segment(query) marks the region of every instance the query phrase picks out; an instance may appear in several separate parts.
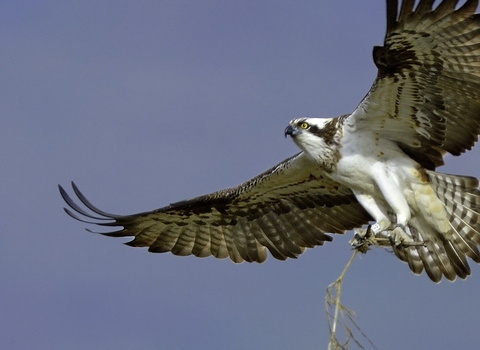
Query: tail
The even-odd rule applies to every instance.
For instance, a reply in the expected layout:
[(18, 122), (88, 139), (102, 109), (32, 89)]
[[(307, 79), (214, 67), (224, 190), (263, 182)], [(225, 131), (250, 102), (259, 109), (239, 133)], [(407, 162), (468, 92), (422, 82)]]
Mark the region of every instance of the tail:
[(478, 249), (480, 242), (480, 191), (478, 190), (479, 182), (476, 178), (438, 173), (431, 171), (427, 171), (431, 186), (439, 199), (444, 205), (450, 225), (450, 231), (441, 233), (429, 223), (420, 215), (415, 216), (411, 219), (408, 228), (414, 240), (426, 242), (424, 246), (415, 246), (403, 248), (394, 248), (395, 254), (402, 260), (406, 262), (414, 273), (420, 274), (424, 269), (432, 281), (439, 282), (443, 276), (453, 282), (457, 276), (463, 279), (467, 277), (471, 272), (467, 257), (480, 264), (480, 253)]

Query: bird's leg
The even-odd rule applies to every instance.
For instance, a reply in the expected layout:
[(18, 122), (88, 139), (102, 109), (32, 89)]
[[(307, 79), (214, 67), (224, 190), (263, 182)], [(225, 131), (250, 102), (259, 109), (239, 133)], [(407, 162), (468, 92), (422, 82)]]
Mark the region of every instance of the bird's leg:
[(356, 249), (365, 253), (371, 245), (382, 246), (393, 246), (395, 247), (417, 245), (423, 245), (423, 242), (414, 242), (411, 236), (407, 233), (406, 228), (411, 217), (410, 209), (406, 200), (402, 193), (396, 186), (392, 186), (388, 177), (382, 176), (383, 172), (381, 168), (378, 172), (378, 176), (384, 180), (379, 187), (386, 191), (385, 199), (395, 214), (397, 223), (393, 228), (384, 205), (379, 205), (375, 199), (370, 195), (358, 192), (354, 192), (357, 199), (362, 205), (377, 222), (373, 225), (369, 226), (365, 229), (354, 230), (354, 237), (350, 240), (350, 244)]
[(395, 215), (396, 219), (396, 224), (391, 230), (391, 227), (383, 227), (384, 230), (379, 230), (376, 235), (386, 229), (386, 234), (389, 241), (392, 246), (399, 246), (405, 243), (412, 243), (413, 241), (412, 237), (406, 232), (406, 228), (411, 218), (411, 210), (404, 193), (402, 186), (399, 186), (396, 177), (384, 163), (380, 162), (374, 165), (374, 171), (376, 183), (386, 202)]
[(376, 221), (374, 225), (370, 225), (365, 229), (358, 229), (354, 230), (354, 237), (349, 242), (354, 248), (364, 253), (368, 250), (370, 245), (378, 245), (375, 238), (377, 234), (391, 227), (391, 223), (389, 219), (388, 214), (384, 209), (385, 208), (379, 206), (374, 198), (370, 195), (365, 193), (354, 191), (355, 196), (359, 202)]

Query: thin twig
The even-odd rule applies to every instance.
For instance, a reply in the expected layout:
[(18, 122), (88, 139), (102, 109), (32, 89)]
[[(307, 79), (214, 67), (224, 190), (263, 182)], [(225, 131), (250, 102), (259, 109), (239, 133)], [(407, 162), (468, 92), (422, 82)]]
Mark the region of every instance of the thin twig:
[[(327, 314), (327, 318), (329, 323), (330, 331), (330, 339), (328, 347), (328, 350), (332, 350), (331, 346), (337, 344), (336, 335), (336, 328), (338, 320), (338, 314), (341, 306), (340, 302), (341, 288), (342, 282), (345, 275), (356, 255), (359, 250), (355, 250), (347, 263), (347, 264), (342, 272), (335, 282), (331, 283), (327, 288), (327, 295), (325, 299), (326, 305)], [(328, 312), (328, 309), (331, 302), (332, 296), (331, 292), (334, 288), (336, 293), (334, 300), (334, 308), (333, 325), (330, 324), (330, 316)]]
[[(340, 300), (342, 283), (346, 273), (359, 250), (355, 249), (353, 253), (339, 277), (327, 287), (327, 294), (325, 298), (326, 314), (330, 332), (330, 338), (328, 346), (328, 350), (348, 349), (350, 340), (353, 340), (360, 349), (365, 349), (355, 337), (348, 325), (348, 323), (352, 324), (371, 345), (375, 350), (376, 347), (355, 322), (356, 315), (354, 311), (347, 308), (341, 304)], [(346, 339), (344, 344), (340, 343), (337, 337), (337, 325), (339, 321), (341, 317), (341, 324), (343, 325), (346, 335)], [(333, 320), (329, 310), (332, 308), (334, 308)], [(334, 292), (336, 296), (332, 296)]]

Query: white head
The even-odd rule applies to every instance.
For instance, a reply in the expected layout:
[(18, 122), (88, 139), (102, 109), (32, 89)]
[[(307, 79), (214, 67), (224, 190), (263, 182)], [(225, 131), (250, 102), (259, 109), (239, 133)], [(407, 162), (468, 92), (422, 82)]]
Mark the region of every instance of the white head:
[(317, 162), (321, 163), (325, 163), (332, 160), (333, 153), (337, 153), (338, 138), (341, 134), (341, 130), (338, 130), (337, 118), (297, 118), (292, 120), (291, 120), (285, 131), (285, 136), (289, 135), (296, 144), (301, 149), (311, 158)]

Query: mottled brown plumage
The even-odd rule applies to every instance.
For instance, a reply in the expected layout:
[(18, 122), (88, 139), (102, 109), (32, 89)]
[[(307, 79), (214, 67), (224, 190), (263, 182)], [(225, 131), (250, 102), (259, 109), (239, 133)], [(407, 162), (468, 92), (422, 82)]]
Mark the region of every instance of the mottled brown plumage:
[[(377, 114), (391, 117), (381, 123), (371, 119), (354, 121), (360, 126), (364, 121), (365, 127), (377, 128), (380, 135), (394, 139), (400, 143), (403, 150), (424, 167), (431, 170), (444, 164), (443, 157), (447, 152), (455, 155), (459, 155), (472, 147), (477, 140), (480, 129), (480, 99), (478, 95), (480, 88), (480, 18), (475, 12), (479, 1), (467, 0), (462, 7), (455, 11), (458, 0), (445, 0), (432, 10), (433, 1), (422, 0), (414, 11), (414, 1), (403, 1), (398, 15), (398, 1), (387, 1), (387, 31), (383, 47), (375, 47), (373, 53), (375, 63), (378, 68), (378, 76), (366, 98), (360, 105), (361, 108), (375, 108)], [(382, 100), (381, 106), (368, 106)]]
[[(296, 258), (305, 248), (317, 246), (333, 239), (324, 232), (341, 233), (367, 223), (371, 218), (359, 204), (350, 190), (326, 178), (319, 169), (316, 173), (309, 170), (308, 160), (302, 153), (286, 160), (262, 174), (238, 186), (177, 203), (149, 212), (126, 216), (122, 216), (106, 213), (96, 208), (85, 198), (73, 183), (73, 188), (77, 196), (86, 207), (94, 212), (94, 216), (88, 213), (74, 203), (61, 186), (60, 191), (67, 204), (77, 213), (94, 220), (96, 224), (103, 226), (123, 226), (123, 230), (102, 234), (114, 237), (134, 236), (134, 239), (127, 245), (149, 247), (149, 252), (171, 252), (177, 255), (194, 255), (200, 257), (212, 255), (218, 258), (230, 257), (234, 262), (251, 261), (262, 262), (267, 258), (265, 246), (276, 259)], [(78, 220), (85, 221), (67, 208), (67, 213)]]
[[(404, 213), (395, 211), (395, 198), (408, 202), (411, 217), (405, 226), (405, 236), (423, 244), (408, 246), (392, 242), (394, 252), (416, 275), (424, 271), (436, 283), (444, 276), (448, 279), (464, 278), (471, 273), (467, 258), (480, 262), (480, 196), (477, 179), (433, 172), (442, 164), (445, 153), (460, 155), (474, 145), (480, 132), (480, 17), (475, 12), (479, 1), (468, 0), (456, 10), (458, 0), (444, 0), (433, 9), (434, 0), (420, 0), (415, 8), (415, 0), (404, 0), (399, 8), (397, 0), (387, 0), (387, 30), (383, 46), (373, 48), (373, 59), (379, 71), (371, 89), (352, 114), (321, 121), (304, 118), (294, 119), (285, 131), (303, 151), (239, 186), (173, 204), (153, 211), (123, 216), (103, 212), (91, 204), (72, 182), (73, 190), (83, 206), (78, 205), (60, 186), (61, 195), (70, 208), (64, 208), (70, 216), (81, 221), (108, 227), (122, 227), (118, 231), (101, 233), (113, 237), (134, 237), (129, 246), (148, 247), (151, 252), (171, 252), (177, 255), (228, 257), (235, 262), (262, 262), (267, 258), (266, 249), (277, 259), (295, 258), (307, 248), (321, 245), (333, 239), (325, 233), (340, 233), (369, 224), (376, 207), (369, 202), (376, 201), (381, 213), (393, 224), (382, 231), (388, 236), (397, 229), (394, 225)], [(376, 177), (376, 170), (366, 169), (368, 163), (385, 165), (386, 177)], [(364, 145), (369, 149), (357, 149), (355, 145)], [(390, 177), (390, 184), (380, 181)], [(403, 194), (396, 193), (401, 184)]]

